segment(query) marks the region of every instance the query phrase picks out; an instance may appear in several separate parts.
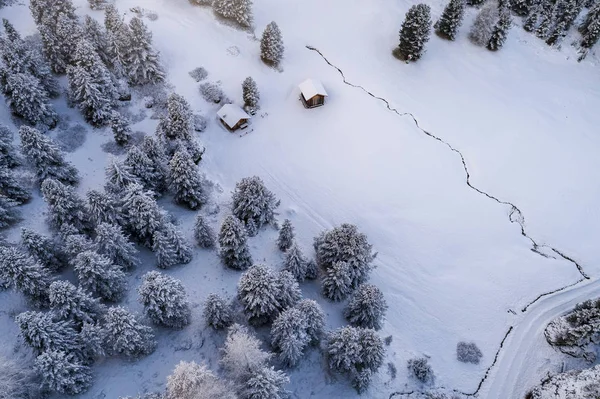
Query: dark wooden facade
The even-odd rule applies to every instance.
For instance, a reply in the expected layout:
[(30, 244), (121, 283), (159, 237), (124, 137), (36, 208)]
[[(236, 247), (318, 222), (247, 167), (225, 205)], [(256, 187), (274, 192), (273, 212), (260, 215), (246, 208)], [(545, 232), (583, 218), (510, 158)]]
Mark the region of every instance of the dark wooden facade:
[(325, 96), (323, 95), (318, 94), (309, 99), (305, 99), (303, 94), (301, 94), (301, 98), (303, 103), (306, 108), (311, 108), (318, 107), (324, 105), (325, 101)]

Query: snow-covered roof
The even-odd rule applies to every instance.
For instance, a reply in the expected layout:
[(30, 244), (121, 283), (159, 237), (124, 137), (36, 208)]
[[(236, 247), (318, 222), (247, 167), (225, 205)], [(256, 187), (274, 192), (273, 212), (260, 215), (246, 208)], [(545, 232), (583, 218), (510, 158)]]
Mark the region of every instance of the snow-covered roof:
[(308, 79), (299, 84), (299, 87), (305, 99), (308, 100), (317, 95), (327, 96), (325, 89), (320, 81), (312, 79)]
[(244, 110), (237, 106), (233, 104), (226, 104), (216, 113), (222, 121), (226, 123), (229, 128), (233, 128), (240, 120), (245, 119), (250, 119), (250, 117)]

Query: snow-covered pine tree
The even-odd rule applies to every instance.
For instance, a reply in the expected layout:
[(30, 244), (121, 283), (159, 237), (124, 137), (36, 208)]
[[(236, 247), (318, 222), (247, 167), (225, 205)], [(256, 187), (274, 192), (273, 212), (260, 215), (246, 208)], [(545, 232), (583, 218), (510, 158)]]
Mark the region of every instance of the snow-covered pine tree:
[(600, 36), (600, 2), (597, 2), (590, 10), (587, 15), (579, 30), (582, 35), (582, 39), (580, 45), (582, 47), (581, 56), (579, 60), (583, 59), (589, 50), (598, 40)]
[(335, 263), (328, 268), (326, 270), (322, 280), (322, 285), (323, 295), (327, 298), (333, 301), (343, 301), (352, 291), (352, 281), (350, 277), (351, 271), (347, 262), (340, 261)]
[(112, 75), (103, 63), (90, 42), (86, 39), (82, 38), (77, 45), (73, 54), (73, 66), (68, 68), (67, 73), (69, 80), (70, 98), (77, 104), (85, 119), (93, 125), (98, 126), (107, 123), (111, 120), (115, 100), (117, 96), (116, 89), (114, 85)]
[(123, 210), (126, 226), (136, 240), (146, 246), (152, 247), (153, 243), (153, 236), (166, 224), (165, 213), (158, 205), (153, 197), (153, 193), (145, 190), (140, 184), (135, 183), (128, 185), (123, 197)]
[(528, 15), (530, 9), (531, 3), (531, 1), (527, 0), (511, 0), (511, 7), (510, 7), (513, 12), (519, 16), (524, 17)]
[(125, 234), (120, 226), (108, 223), (102, 223), (96, 226), (96, 236), (94, 241), (98, 252), (110, 259), (112, 263), (119, 266), (125, 270), (131, 269), (140, 264), (137, 258), (138, 251)]
[(279, 231), (278, 239), (277, 240), (277, 244), (278, 248), (282, 251), (286, 251), (291, 247), (294, 242), (295, 235), (294, 228), (289, 219), (285, 219)]
[(33, 125), (40, 124), (52, 127), (56, 124), (57, 119), (57, 115), (53, 107), (50, 103), (46, 92), (41, 85), (38, 79), (31, 75), (23, 73), (19, 73), (8, 76), (6, 88), (9, 94), (6, 97), (8, 105), (13, 113)]
[(191, 312), (189, 303), (187, 299), (187, 295), (181, 281), (156, 271), (151, 271), (142, 276), (142, 285), (138, 288), (139, 298), (139, 302), (143, 304), (145, 312), (149, 319), (155, 324), (172, 328), (180, 329), (188, 325), (191, 320)]
[(48, 206), (48, 219), (53, 226), (58, 229), (64, 224), (70, 224), (75, 227), (78, 231), (84, 232), (90, 230), (91, 224), (86, 211), (85, 202), (80, 198), (72, 187), (65, 185), (54, 179), (49, 178), (44, 180), (41, 186), (41, 191)]
[(143, 188), (137, 176), (134, 175), (130, 167), (115, 157), (110, 156), (105, 169), (105, 190), (109, 193), (115, 195), (122, 196), (129, 186), (133, 184), (137, 184)]
[(85, 251), (95, 250), (93, 242), (88, 235), (80, 233), (73, 225), (65, 224), (60, 228), (60, 234), (65, 254), (67, 255), (68, 263), (72, 266), (77, 255)]
[(147, 189), (157, 193), (164, 187), (164, 177), (160, 171), (156, 170), (154, 162), (144, 153), (140, 147), (136, 146), (131, 146), (127, 152), (124, 163), (128, 167), (131, 172), (144, 186)]
[(41, 183), (47, 178), (55, 179), (65, 184), (76, 184), (78, 181), (77, 169), (68, 162), (64, 160), (64, 155), (52, 141), (37, 130), (27, 126), (21, 126), (19, 131), (22, 151), (28, 161), (32, 163), (36, 170), (38, 181)]
[(166, 395), (164, 399), (237, 399), (237, 394), (236, 396), (229, 384), (216, 376), (203, 364), (199, 365), (193, 361), (189, 362), (181, 361), (176, 367), (171, 375), (167, 377)]
[(202, 177), (200, 175), (195, 164), (189, 154), (184, 150), (180, 150), (174, 154), (170, 162), (169, 184), (175, 195), (174, 196), (175, 201), (186, 206), (190, 209), (195, 210), (199, 208), (208, 201), (208, 196), (204, 189)]
[(251, 325), (259, 326), (266, 324), (274, 319), (282, 308), (280, 298), (281, 290), (277, 275), (270, 269), (267, 266), (258, 264), (251, 267), (242, 275), (238, 283), (238, 298), (243, 306), (245, 313)]
[(104, 326), (107, 332), (106, 341), (107, 352), (111, 354), (119, 354), (131, 358), (141, 357), (152, 353), (156, 347), (156, 343), (153, 331), (151, 327), (141, 324), (135, 315), (129, 312), (124, 308), (120, 306), (116, 306), (108, 309), (104, 317)]
[(238, 383), (242, 383), (248, 378), (250, 374), (266, 366), (272, 355), (266, 352), (261, 349), (261, 342), (245, 327), (234, 323), (229, 329), (222, 352), (221, 365), (225, 371), (230, 380)]
[(470, 40), (475, 44), (481, 46), (487, 46), (491, 37), (495, 25), (498, 19), (499, 14), (497, 2), (493, 1), (489, 1), (482, 6), (476, 17), (469, 33)]
[(34, 259), (41, 265), (50, 271), (53, 272), (59, 271), (66, 264), (65, 255), (60, 249), (57, 243), (53, 240), (41, 234), (26, 228), (21, 228), (21, 244)]
[(554, 21), (555, 13), (556, 0), (547, 0), (542, 3), (539, 24), (535, 31), (536, 36), (540, 38), (545, 40), (549, 35)]
[(0, 125), (0, 166), (8, 168), (13, 168), (22, 165), (22, 160), (13, 144), (13, 134), (11, 130), (6, 126)]
[(512, 18), (510, 10), (511, 9), (505, 8), (500, 11), (500, 15), (498, 21), (494, 27), (493, 31), (487, 46), (488, 50), (496, 51), (500, 49), (504, 44), (506, 40), (508, 32), (512, 24)]
[[(346, 262), (349, 269), (348, 276), (350, 280), (350, 287), (355, 288), (359, 285), (367, 280), (370, 272), (373, 267), (372, 262), (375, 258), (377, 254), (372, 252), (372, 246), (364, 234), (359, 232), (357, 226), (350, 224), (343, 224), (331, 230), (323, 232), (320, 236), (316, 237), (314, 241), (317, 263), (322, 269), (327, 270), (333, 266), (336, 262)], [(346, 276), (342, 278), (346, 281)]]
[(360, 393), (364, 392), (368, 387), (371, 377), (379, 368), (383, 364), (384, 354), (384, 349), (383, 342), (373, 330), (358, 328), (347, 326), (334, 331), (329, 334), (327, 342), (326, 353), (328, 358), (329, 368), (333, 371), (348, 375), (351, 379), (354, 387)]
[(102, 10), (106, 7), (107, 3), (107, 0), (88, 0), (89, 5), (92, 10)]
[(121, 214), (121, 207), (117, 198), (106, 193), (95, 190), (91, 190), (86, 193), (87, 205), (86, 207), (90, 220), (95, 227), (102, 223), (107, 223), (115, 225), (123, 225), (123, 218)]
[(231, 325), (233, 318), (232, 312), (230, 306), (224, 298), (216, 294), (212, 293), (206, 299), (203, 310), (203, 314), (206, 324), (216, 329), (222, 329)]
[(134, 17), (129, 24), (131, 35), (129, 39), (129, 46), (127, 47), (123, 58), (125, 71), (130, 84), (134, 85), (155, 84), (165, 80), (165, 74), (160, 63), (158, 52), (156, 52), (152, 45), (152, 34), (140, 18)]
[(304, 299), (296, 304), (294, 307), (303, 313), (306, 325), (306, 332), (311, 343), (315, 344), (319, 342), (324, 331), (325, 319), (324, 313), (320, 305), (316, 301), (309, 299)]
[(464, 0), (450, 0), (446, 6), (441, 16), (434, 26), (436, 34), (441, 37), (450, 40), (454, 40), (458, 29), (462, 24), (466, 4)]
[(194, 237), (198, 246), (202, 248), (214, 248), (216, 241), (215, 234), (213, 230), (203, 216), (199, 213), (198, 213), (195, 220), (194, 231)]
[(45, 8), (41, 21), (37, 26), (41, 36), (44, 53), (53, 72), (60, 74), (65, 72), (72, 59), (73, 50), (82, 36), (82, 31), (74, 11), (74, 8), (70, 0), (61, 0), (57, 1), (49, 2), (43, 6)]
[(294, 307), (284, 311), (275, 319), (271, 328), (271, 344), (279, 353), (279, 359), (288, 367), (292, 367), (296, 366), (303, 355), (304, 349), (308, 346), (310, 339), (307, 333), (307, 324), (305, 314), (300, 310)]
[(83, 344), (82, 355), (83, 362), (86, 364), (92, 364), (97, 359), (106, 355), (104, 347), (107, 332), (100, 323), (83, 323), (79, 336), (80, 340)]
[(265, 63), (277, 66), (283, 58), (284, 50), (283, 38), (280, 30), (277, 24), (273, 21), (267, 25), (262, 35), (260, 47), (261, 51), (261, 58)]
[(314, 280), (317, 279), (318, 275), (318, 267), (316, 261), (313, 259), (309, 259), (307, 263), (306, 274), (306, 279), (310, 280)]
[(51, 350), (57, 350), (77, 354), (80, 348), (80, 343), (77, 338), (77, 334), (72, 322), (68, 321), (57, 321), (53, 319), (54, 315), (49, 312), (26, 311), (16, 316), (15, 321), (20, 330), (20, 335), (23, 339), (25, 343), (35, 350), (37, 354)]
[(590, 24), (600, 16), (600, 2), (595, 2), (590, 8), (583, 21), (578, 27), (579, 32), (583, 35), (587, 30)]
[(285, 270), (281, 270), (277, 275), (277, 283), (279, 291), (277, 295), (279, 302), (279, 310), (281, 311), (286, 309), (296, 304), (300, 300), (301, 296), (301, 291), (299, 287), (298, 282), (292, 274)]
[(105, 7), (105, 18), (104, 22), (107, 34), (107, 47), (111, 62), (113, 72), (118, 76), (125, 76), (125, 71), (124, 67), (125, 63), (125, 55), (128, 47), (131, 34), (129, 27), (124, 21), (118, 10), (113, 4), (110, 4)]
[(249, 111), (251, 115), (254, 115), (259, 108), (259, 104), (260, 96), (257, 85), (255, 81), (252, 77), (248, 77), (242, 82), (243, 97), (245, 108)]
[(166, 223), (162, 228), (154, 233), (152, 250), (154, 251), (157, 258), (157, 266), (162, 269), (166, 269), (179, 264), (188, 264), (192, 259), (193, 254), (191, 248), (183, 236), (182, 232), (170, 223)]
[(377, 286), (370, 284), (362, 284), (352, 296), (344, 311), (344, 315), (351, 325), (358, 327), (369, 328), (379, 330), (382, 326), (383, 320), (388, 306), (383, 294)]
[(17, 222), (21, 219), (20, 217), (20, 213), (17, 207), (18, 203), (3, 195), (0, 195), (0, 229), (6, 228)]
[(528, 9), (527, 14), (523, 22), (523, 27), (525, 31), (529, 32), (533, 32), (537, 27), (541, 12), (542, 8), (542, 0), (530, 0), (528, 5)]
[(59, 319), (64, 320), (72, 320), (78, 328), (82, 327), (84, 323), (94, 323), (98, 322), (104, 310), (98, 299), (91, 296), (79, 287), (76, 287), (68, 281), (61, 280), (52, 282), (49, 289), (50, 308)]
[(252, 4), (252, 0), (213, 0), (213, 11), (224, 18), (232, 20), (236, 22), (240, 25), (245, 28), (251, 27), (253, 21)]
[(262, 180), (257, 176), (243, 178), (238, 182), (232, 195), (232, 200), (233, 214), (246, 225), (248, 231), (248, 235), (252, 236), (256, 234), (258, 229), (267, 224), (276, 224), (275, 215), (275, 210), (281, 204), (274, 194), (266, 188)]
[(15, 247), (0, 247), (0, 280), (8, 283), (23, 294), (34, 306), (42, 308), (48, 306), (48, 290), (50, 285), (51, 279), (49, 272), (36, 262), (32, 257), (25, 254)]
[(60, 394), (76, 395), (86, 391), (92, 386), (92, 372), (90, 368), (82, 364), (78, 358), (71, 353), (63, 351), (53, 350), (49, 350), (38, 356), (35, 362), (35, 366), (36, 370), (41, 377), (43, 386), (51, 390)]
[(174, 140), (178, 139), (186, 141), (191, 140), (192, 136), (193, 126), (191, 107), (184, 97), (176, 93), (172, 93), (167, 100), (167, 115), (160, 121), (159, 126), (160, 135), (165, 138), (170, 140)]
[(289, 378), (282, 370), (276, 370), (272, 367), (266, 366), (251, 372), (241, 388), (239, 392), (239, 399), (281, 399), (288, 398), (291, 393), (284, 389), (284, 386), (289, 383)]
[[(83, 31), (83, 37), (91, 44), (105, 66), (110, 67), (111, 63), (108, 50), (108, 45), (106, 32), (99, 22), (88, 15), (84, 16)], [(95, 1), (104, 1), (102, 0), (92, 0)]]
[(131, 139), (131, 129), (129, 119), (127, 118), (117, 111), (112, 111), (110, 122), (111, 127), (115, 141), (117, 144), (122, 146), (127, 144)]
[(126, 292), (127, 286), (126, 276), (121, 270), (119, 266), (113, 264), (108, 258), (93, 251), (89, 250), (83, 252), (76, 256), (74, 263), (74, 269), (76, 273), (81, 287), (104, 300), (114, 302), (120, 300)]
[(400, 39), (397, 52), (401, 59), (407, 61), (417, 61), (423, 55), (425, 45), (429, 40), (431, 28), (431, 14), (430, 7), (425, 4), (418, 4), (412, 6), (407, 13), (404, 21), (400, 30)]
[(17, 179), (14, 172), (5, 166), (0, 164), (0, 195), (10, 199), (18, 204), (23, 204), (31, 199), (31, 194), (22, 181)]
[(144, 153), (153, 163), (154, 170), (160, 175), (161, 185), (159, 192), (162, 192), (166, 187), (166, 183), (168, 172), (168, 159), (163, 146), (152, 136), (149, 135), (144, 137), (141, 148)]
[(219, 254), (224, 264), (228, 267), (238, 270), (247, 270), (252, 264), (252, 258), (247, 243), (247, 239), (246, 232), (241, 222), (232, 215), (226, 217), (221, 227), (218, 239), (220, 247)]
[(557, 7), (558, 8), (554, 27), (547, 41), (547, 45), (554, 45), (560, 42), (565, 36), (579, 14), (583, 6), (583, 2), (576, 0), (560, 0)]
[(305, 280), (306, 276), (308, 261), (304, 256), (296, 243), (293, 243), (291, 247), (287, 251), (285, 255), (284, 264), (284, 270), (289, 272), (300, 282)]

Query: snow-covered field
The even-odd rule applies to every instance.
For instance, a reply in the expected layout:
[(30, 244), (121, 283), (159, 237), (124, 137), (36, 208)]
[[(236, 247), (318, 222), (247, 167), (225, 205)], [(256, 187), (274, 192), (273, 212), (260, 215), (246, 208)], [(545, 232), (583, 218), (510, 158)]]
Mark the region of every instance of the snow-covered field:
[[(116, 6), (130, 18), (130, 8), (138, 5), (159, 15), (156, 21), (147, 20), (175, 91), (185, 96), (192, 106), (210, 119), (209, 128), (199, 137), (208, 149), (200, 168), (223, 189), (213, 194), (221, 212), (211, 218), (216, 228), (227, 213), (231, 190), (240, 178), (257, 174), (281, 200), (280, 214), (293, 220), (303, 250), (312, 252), (312, 238), (321, 231), (343, 222), (356, 223), (379, 252), (371, 281), (382, 289), (390, 306), (381, 335), (394, 337), (386, 356), (399, 370), (394, 380), (383, 366), (366, 397), (387, 397), (393, 392), (419, 388), (408, 376), (405, 364), (410, 357), (427, 355), (436, 374), (436, 385), (474, 393), (510, 326), (515, 327), (481, 391), (481, 398), (518, 398), (546, 372), (556, 367), (545, 359), (559, 357), (540, 345), (542, 323), (566, 310), (560, 295), (541, 301), (522, 314), (521, 309), (541, 294), (577, 282), (582, 277), (574, 264), (552, 252), (552, 259), (531, 251), (532, 243), (509, 218), (510, 208), (468, 187), (460, 155), (418, 129), (410, 116), (399, 116), (366, 92), (343, 83), (342, 76), (317, 53), (306, 48), (313, 45), (353, 83), (386, 100), (400, 113), (411, 112), (423, 128), (461, 151), (469, 168), (471, 184), (499, 199), (516, 205), (524, 215), (527, 234), (541, 244), (552, 246), (578, 262), (593, 280), (582, 285), (588, 297), (600, 294), (599, 203), (600, 138), (597, 134), (600, 79), (596, 57), (591, 55), (581, 64), (568, 44), (559, 52), (514, 26), (505, 47), (496, 54), (474, 46), (465, 38), (475, 11), (471, 9), (455, 43), (432, 37), (422, 60), (407, 66), (391, 56), (403, 15), (414, 2), (336, 0), (292, 2), (257, 0), (254, 5), (256, 37), (274, 19), (283, 31), (286, 51), (281, 73), (260, 62), (258, 40), (250, 34), (219, 23), (208, 8), (193, 6), (186, 0), (116, 0)], [(157, 352), (133, 364), (113, 359), (95, 366), (96, 383), (82, 398), (114, 398), (160, 387), (178, 360), (207, 360), (215, 370), (221, 338), (206, 330), (197, 306), (192, 324), (183, 331), (162, 331)], [(249, 75), (257, 81), (261, 95), (261, 111), (252, 121), (252, 132), (243, 137), (228, 133), (215, 121), (216, 106), (204, 102), (188, 72), (199, 65), (209, 70), (208, 81), (220, 81), (227, 95), (241, 104), (241, 82)], [(183, 281), (193, 303), (200, 304), (210, 292), (234, 293), (239, 273), (223, 269), (215, 253), (197, 249), (192, 263), (167, 272)], [(343, 381), (329, 377), (315, 352), (291, 373), (291, 389), (297, 397), (353, 397), (357, 394)], [(99, 146), (112, 139), (109, 131), (89, 130), (85, 144), (68, 158), (82, 171), (81, 193), (102, 184), (107, 156)], [(17, 341), (17, 329), (10, 317), (25, 307), (14, 294), (2, 293), (0, 303), (0, 332), (8, 352)], [(299, 102), (297, 84), (310, 76), (322, 81), (330, 95), (324, 107), (306, 111)], [(254, 258), (278, 268), (282, 258), (275, 246), (276, 231), (266, 230), (250, 240)], [(35, 27), (25, 3), (0, 10), (24, 34), (34, 33)], [(456, 342), (475, 341), (485, 355), (478, 366), (456, 362)], [(28, 219), (19, 226), (43, 227), (44, 202), (38, 197), (23, 209)], [(154, 268), (152, 257), (132, 274), (126, 306), (141, 312), (135, 291), (141, 274)], [(166, 202), (162, 204), (176, 215), (190, 238), (194, 214)], [(328, 328), (343, 325), (340, 305), (327, 305)], [(103, 13), (90, 10), (85, 0), (77, 0), (78, 12), (102, 19)], [(133, 127), (152, 134), (157, 122), (147, 118)], [(319, 298), (319, 291), (314, 282), (302, 285), (305, 296)], [(577, 286), (566, 293), (565, 301), (581, 301)], [(432, 0), (432, 15), (437, 20), (444, 3)], [(12, 241), (18, 238), (18, 228), (7, 233)], [(73, 120), (80, 118), (70, 109)]]

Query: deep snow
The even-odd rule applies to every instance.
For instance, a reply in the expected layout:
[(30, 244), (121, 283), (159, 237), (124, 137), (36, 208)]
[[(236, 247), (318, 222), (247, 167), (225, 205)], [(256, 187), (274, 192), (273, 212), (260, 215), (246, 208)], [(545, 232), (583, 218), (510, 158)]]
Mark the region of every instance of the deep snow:
[[(599, 76), (593, 55), (577, 64), (574, 50), (565, 45), (558, 52), (515, 26), (504, 48), (496, 54), (472, 45), (466, 37), (475, 10), (470, 11), (455, 43), (432, 36), (423, 59), (407, 66), (391, 56), (403, 15), (413, 2), (370, 1), (368, 7), (358, 1), (316, 0), (289, 3), (261, 0), (254, 2), (256, 37), (271, 19), (282, 29), (286, 50), (281, 73), (266, 66), (259, 59), (259, 42), (250, 34), (217, 22), (209, 8), (192, 6), (187, 0), (116, 0), (119, 10), (131, 18), (130, 7), (141, 6), (158, 14), (156, 22), (146, 19), (176, 91), (210, 119), (209, 128), (199, 136), (208, 149), (200, 168), (222, 188), (213, 194), (220, 211), (209, 219), (217, 229), (228, 208), (231, 190), (239, 179), (256, 173), (282, 201), (280, 216), (292, 218), (302, 249), (311, 252), (312, 238), (322, 230), (343, 222), (357, 223), (379, 253), (371, 281), (381, 288), (390, 306), (381, 336), (394, 336), (386, 357), (398, 367), (398, 378), (391, 380), (384, 365), (367, 396), (384, 398), (395, 391), (419, 387), (407, 375), (405, 361), (417, 355), (428, 355), (439, 385), (473, 393), (509, 327), (531, 320), (519, 310), (540, 294), (576, 282), (581, 276), (571, 262), (543, 257), (531, 251), (531, 242), (521, 235), (519, 224), (509, 222), (510, 209), (468, 188), (459, 156), (441, 143), (423, 134), (409, 117), (400, 117), (364, 92), (344, 84), (339, 73), (305, 45), (316, 47), (352, 81), (387, 101), (401, 112), (411, 112), (423, 127), (459, 149), (465, 157), (474, 186), (519, 206), (525, 217), (527, 232), (539, 242), (552, 245), (580, 262), (594, 280), (600, 273), (598, 246), (600, 186), (598, 180), (600, 138), (594, 134), (600, 120), (597, 113)], [(208, 360), (215, 370), (221, 338), (204, 329), (199, 307), (194, 308), (194, 323), (181, 332), (163, 331), (157, 352), (135, 363), (112, 359), (95, 366), (96, 382), (84, 398), (113, 397), (159, 388), (179, 360)], [(245, 137), (227, 133), (214, 119), (218, 106), (204, 102), (188, 72), (201, 65), (208, 70), (208, 81), (220, 81), (227, 95), (241, 105), (241, 83), (246, 76), (254, 77), (261, 93), (261, 108)], [(239, 273), (225, 270), (213, 252), (197, 249), (192, 263), (168, 272), (183, 281), (193, 303), (200, 305), (209, 292), (234, 292)], [(291, 375), (290, 389), (299, 397), (354, 397), (356, 393), (343, 381), (334, 384), (314, 352)], [(81, 193), (102, 184), (107, 155), (99, 146), (112, 139), (109, 131), (89, 130), (84, 145), (68, 157), (82, 171)], [(518, 377), (513, 397), (518, 397), (551, 367), (544, 359), (559, 356), (539, 349), (520, 362), (537, 366)], [(325, 107), (306, 111), (299, 102), (297, 84), (308, 78), (320, 79), (329, 94)], [(276, 231), (267, 229), (250, 241), (254, 258), (279, 268), (282, 258), (275, 245)], [(18, 332), (10, 317), (24, 308), (16, 295), (4, 293), (0, 303), (1, 336), (10, 337), (4, 350), (11, 350)], [(0, 10), (24, 35), (36, 31), (25, 3)], [(485, 354), (479, 366), (456, 362), (456, 342), (463, 340), (476, 342)], [(141, 311), (135, 291), (142, 273), (154, 269), (154, 259), (146, 254), (147, 261), (132, 274), (126, 306)], [(45, 205), (38, 197), (23, 209), (28, 219), (20, 225), (42, 228)], [(177, 215), (190, 240), (194, 214), (166, 202), (161, 203)], [(484, 383), (483, 397), (501, 397), (495, 386), (505, 386), (492, 369), (490, 388)], [(340, 305), (327, 305), (329, 328), (343, 324)], [(101, 18), (103, 13), (90, 10), (85, 0), (75, 0), (79, 13)], [(152, 134), (157, 121), (146, 119), (133, 128)], [(317, 285), (303, 284), (306, 297), (319, 298)], [(444, 3), (437, 0), (432, 5), (434, 21), (440, 15)], [(506, 352), (523, 350), (508, 339)], [(18, 238), (18, 227), (8, 232), (10, 240)], [(537, 339), (536, 327), (522, 332)], [(499, 356), (499, 371), (505, 359), (517, 353)], [(74, 110), (69, 110), (73, 121), (81, 121)]]

